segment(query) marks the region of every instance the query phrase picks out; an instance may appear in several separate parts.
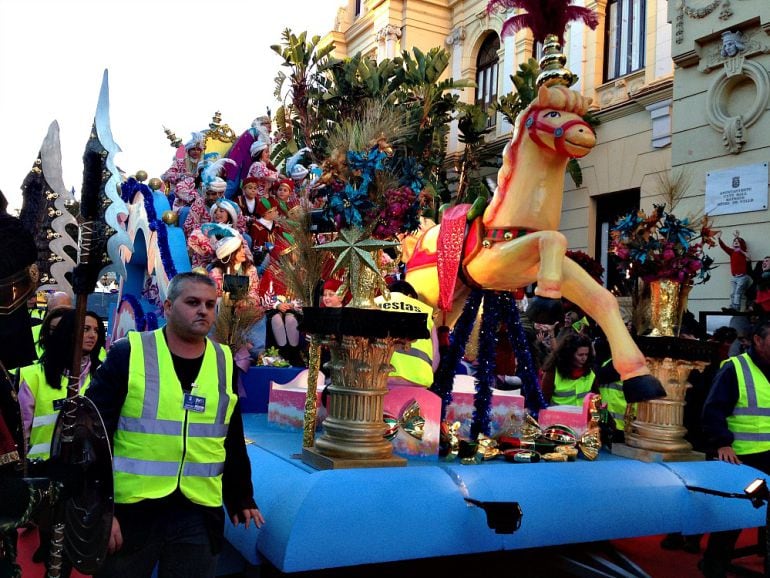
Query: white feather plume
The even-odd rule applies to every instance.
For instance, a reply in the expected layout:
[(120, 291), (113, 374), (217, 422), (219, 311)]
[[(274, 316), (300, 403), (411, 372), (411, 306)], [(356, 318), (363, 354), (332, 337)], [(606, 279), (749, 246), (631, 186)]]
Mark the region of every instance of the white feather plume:
[(229, 163), (236, 167), (238, 166), (234, 160), (227, 158), (221, 158), (205, 166), (201, 174), (202, 183), (207, 186), (209, 184), (218, 176), (220, 171), (226, 163)]

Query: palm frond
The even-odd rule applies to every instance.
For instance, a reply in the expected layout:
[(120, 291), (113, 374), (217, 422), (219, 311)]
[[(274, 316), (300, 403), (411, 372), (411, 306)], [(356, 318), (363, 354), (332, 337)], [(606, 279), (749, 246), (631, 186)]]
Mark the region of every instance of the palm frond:
[(273, 263), (277, 268), (290, 294), (295, 296), (307, 305), (312, 305), (316, 288), (322, 277), (326, 260), (330, 258), (328, 252), (314, 250), (315, 240), (311, 231), (311, 220), (310, 213), (297, 207), (291, 219), (284, 221), (283, 228), (294, 238), (294, 245), (292, 251)]

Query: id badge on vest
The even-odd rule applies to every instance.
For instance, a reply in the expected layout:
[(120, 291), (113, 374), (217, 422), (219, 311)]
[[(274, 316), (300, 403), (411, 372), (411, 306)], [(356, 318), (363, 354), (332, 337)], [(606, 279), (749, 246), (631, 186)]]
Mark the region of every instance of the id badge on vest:
[(183, 409), (200, 413), (205, 412), (206, 398), (192, 394), (197, 390), (198, 385), (193, 382), (191, 386), (192, 393), (184, 393)]
[(190, 393), (184, 393), (183, 409), (200, 413), (206, 412), (205, 411), (206, 400), (205, 397), (197, 396)]

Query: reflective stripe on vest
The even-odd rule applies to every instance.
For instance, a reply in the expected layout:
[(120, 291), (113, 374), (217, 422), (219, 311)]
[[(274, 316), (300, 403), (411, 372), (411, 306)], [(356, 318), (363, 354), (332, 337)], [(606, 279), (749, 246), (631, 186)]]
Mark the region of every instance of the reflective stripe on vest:
[(737, 455), (751, 454), (770, 450), (770, 384), (767, 378), (746, 353), (728, 359), (735, 367), (739, 396), (732, 415), (727, 417), (727, 424), (734, 437), (732, 447)]
[[(602, 399), (602, 402), (607, 404), (607, 409), (609, 413), (615, 421), (616, 429), (622, 431), (625, 426), (625, 414), (627, 404), (623, 392), (622, 385), (622, 381), (616, 381), (614, 382), (600, 385), (598, 389)], [(601, 366), (604, 367), (611, 363), (611, 359), (604, 362)]]
[(32, 330), (33, 341), (35, 346), (37, 357), (39, 359), (41, 358), (44, 351), (43, 348), (39, 342), (41, 329), (42, 329), (42, 324), (32, 326), (31, 330)]
[(554, 405), (567, 405), (578, 406), (582, 405), (584, 399), (590, 392), (594, 379), (594, 374), (592, 370), (586, 375), (577, 379), (573, 379), (563, 378), (557, 370), (554, 379), (554, 391), (551, 401)]
[(237, 396), (232, 391), (233, 362), (229, 349), (207, 339), (201, 368), (194, 382), (193, 395), (205, 398), (205, 411), (197, 412), (183, 409), (184, 392), (174, 370), (172, 357), (161, 330), (143, 333), (129, 332), (130, 345), (128, 394), (122, 408), (114, 443), (115, 503), (130, 503), (169, 495), (178, 487), (187, 498), (196, 503), (207, 506), (220, 506), (222, 502), (222, 475), (225, 457), (224, 443)]
[[(399, 377), (412, 383), (428, 387), (432, 385), (434, 380), (433, 367), (433, 343), (432, 338), (420, 339), (411, 342), (406, 350), (397, 350), (393, 353), (390, 362), (393, 367), (390, 377)], [(422, 302), (398, 292), (392, 292), (390, 301), (386, 301), (381, 297), (376, 297), (375, 302), (381, 309), (403, 312), (427, 313), (427, 328), (430, 333), (433, 328), (433, 308)]]
[[(20, 377), (28, 386), (35, 400), (33, 419), (30, 432), (29, 440), (28, 459), (48, 459), (50, 455), (50, 447), (59, 410), (53, 408), (67, 397), (67, 378), (63, 376), (60, 389), (53, 388), (47, 382), (43, 366), (37, 363), (20, 369)], [(80, 387), (79, 394), (83, 391), (90, 381), (90, 372)]]

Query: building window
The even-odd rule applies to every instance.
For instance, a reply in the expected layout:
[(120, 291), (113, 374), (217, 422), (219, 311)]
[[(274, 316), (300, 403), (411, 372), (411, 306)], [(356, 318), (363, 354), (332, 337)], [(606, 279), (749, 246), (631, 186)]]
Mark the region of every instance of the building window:
[[(496, 33), (490, 33), (484, 41), (479, 51), (476, 64), (476, 98), (475, 103), (486, 111), (491, 103), (497, 99), (497, 88), (498, 82), (499, 60), (498, 52), (500, 48), (500, 39)], [(496, 122), (495, 115), (490, 115), (489, 126), (493, 126)]]
[(543, 42), (539, 41), (533, 41), (533, 53), (532, 57), (540, 62), (543, 56), (544, 46)]
[(634, 188), (618, 192), (608, 193), (595, 197), (596, 223), (596, 235), (595, 254), (597, 259), (604, 268), (604, 286), (616, 295), (625, 296), (631, 295), (631, 285), (628, 277), (621, 272), (618, 267), (619, 262), (617, 257), (610, 252), (611, 238), (611, 230), (620, 218), (629, 213), (638, 211), (640, 204), (640, 188)]
[(362, 7), (362, 0), (355, 0), (354, 5), (354, 16), (357, 17), (361, 15)]
[(606, 40), (605, 80), (611, 80), (631, 73), (644, 67), (645, 41), (645, 8), (646, 0), (608, 0), (606, 12)]

